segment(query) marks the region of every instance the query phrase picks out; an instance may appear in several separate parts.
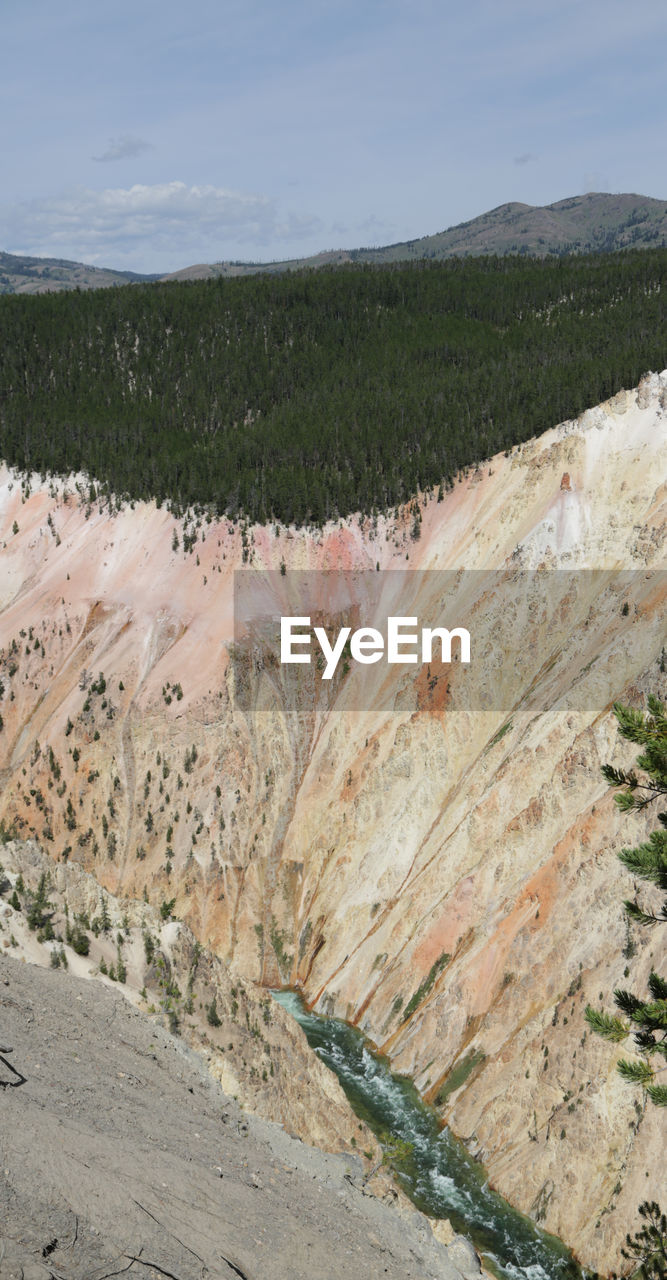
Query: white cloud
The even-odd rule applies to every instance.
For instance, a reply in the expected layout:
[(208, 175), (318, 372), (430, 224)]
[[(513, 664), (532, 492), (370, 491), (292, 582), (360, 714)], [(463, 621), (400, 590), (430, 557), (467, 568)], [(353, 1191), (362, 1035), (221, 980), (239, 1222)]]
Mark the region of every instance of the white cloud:
[(101, 191), (80, 187), (56, 197), (49, 197), (0, 208), (0, 242), (11, 252), (20, 243), (22, 252), (116, 265), (133, 265), (138, 270), (174, 269), (198, 261), (212, 261), (261, 252), (262, 248), (275, 241), (300, 241), (319, 230), (320, 224), (317, 218), (280, 213), (270, 198), (207, 185), (190, 187), (179, 181), (149, 185), (137, 184), (129, 188), (108, 188)]
[(391, 234), (394, 229), (394, 224), (386, 219), (379, 217), (374, 214), (371, 214), (357, 223), (356, 226), (359, 231), (367, 235), (373, 235), (377, 242), (381, 239)]
[(106, 151), (101, 155), (91, 157), (95, 162), (104, 163), (117, 161), (138, 156), (153, 149), (153, 145), (142, 139), (132, 135), (123, 135), (117, 138), (110, 139)]
[(605, 192), (611, 190), (611, 186), (607, 177), (598, 170), (589, 170), (584, 173), (581, 189), (582, 194), (594, 192)]

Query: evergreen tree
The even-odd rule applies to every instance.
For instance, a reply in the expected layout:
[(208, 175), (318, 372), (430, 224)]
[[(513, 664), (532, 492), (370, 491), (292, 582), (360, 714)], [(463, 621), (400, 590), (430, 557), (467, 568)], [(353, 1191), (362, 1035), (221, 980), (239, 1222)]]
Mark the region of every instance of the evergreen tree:
[[(667, 248), (542, 260), (486, 257), (382, 266), (354, 265), (241, 279), (147, 284), (120, 290), (0, 297), (0, 441), (4, 461), (24, 471), (86, 473), (78, 494), (86, 504), (151, 498), (181, 514), (194, 507), (234, 518), (307, 524), (407, 503), (421, 488), (450, 486), (452, 476), (637, 383), (644, 372), (665, 367), (664, 297)], [(172, 550), (193, 551), (193, 540), (184, 530), (175, 534)]]
[(119, 982), (125, 983), (127, 978), (127, 970), (122, 955), (122, 942), (120, 932), (117, 938), (117, 964), (116, 966), (117, 978)]
[(89, 939), (87, 934), (80, 924), (76, 924), (69, 932), (67, 940), (77, 954), (84, 956), (89, 955), (90, 945)]
[(638, 1265), (635, 1273), (643, 1280), (662, 1280), (667, 1274), (667, 1216), (661, 1212), (659, 1205), (653, 1201), (646, 1201), (640, 1206), (639, 1212), (644, 1221), (639, 1231), (632, 1236), (626, 1235), (626, 1247), (621, 1249), (622, 1257)]
[(52, 909), (52, 905), (48, 900), (48, 882), (46, 872), (42, 872), (37, 889), (32, 898), (27, 911), (27, 921), (30, 929), (34, 930), (42, 927), (45, 923), (47, 912)]
[(103, 932), (108, 933), (111, 927), (111, 921), (106, 898), (102, 895), (100, 901), (100, 927)]
[(218, 1027), (222, 1024), (217, 1009), (217, 1001), (215, 995), (212, 1001), (207, 1007), (207, 1022), (214, 1027)]
[[(667, 1084), (656, 1080), (657, 1074), (667, 1071), (667, 980), (653, 971), (648, 980), (648, 996), (643, 999), (624, 989), (614, 990), (614, 1001), (622, 1017), (587, 1007), (585, 1017), (596, 1034), (619, 1044), (631, 1035), (641, 1058), (634, 1061), (620, 1059), (617, 1072), (628, 1082), (641, 1085), (651, 1100), (658, 1106), (667, 1106)], [(613, 708), (622, 737), (642, 747), (636, 763), (643, 773), (640, 778), (634, 769), (627, 771), (604, 765), (602, 773), (612, 786), (624, 788), (616, 797), (616, 802), (623, 811), (640, 810), (667, 795), (667, 719), (664, 706), (654, 695), (648, 698), (648, 714), (616, 703)], [(634, 875), (667, 893), (667, 812), (661, 811), (657, 816), (660, 825), (647, 841), (631, 849), (623, 849), (618, 857)], [(625, 911), (630, 918), (650, 927), (667, 920), (667, 899), (657, 908), (639, 904), (636, 895), (634, 900), (625, 902)]]

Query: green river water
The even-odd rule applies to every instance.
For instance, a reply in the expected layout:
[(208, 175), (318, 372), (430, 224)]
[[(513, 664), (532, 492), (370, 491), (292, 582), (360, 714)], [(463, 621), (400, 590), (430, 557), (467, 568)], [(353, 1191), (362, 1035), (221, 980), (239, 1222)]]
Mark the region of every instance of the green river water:
[(322, 1017), (308, 1011), (297, 993), (290, 991), (274, 992), (274, 998), (293, 1015), (303, 1029), (310, 1044), (324, 1062), (336, 1074), (356, 1114), (369, 1126), (381, 1142), (389, 1136), (411, 1145), (395, 1170), (396, 1178), (416, 1206), (431, 1217), (448, 1217), (456, 1229), (469, 1237), (497, 1275), (508, 1280), (582, 1280), (584, 1274), (561, 1241), (545, 1233), (489, 1187), (485, 1170), (441, 1124), (434, 1110), (426, 1105), (410, 1081), (392, 1073), (387, 1060), (373, 1051), (359, 1030), (338, 1019)]

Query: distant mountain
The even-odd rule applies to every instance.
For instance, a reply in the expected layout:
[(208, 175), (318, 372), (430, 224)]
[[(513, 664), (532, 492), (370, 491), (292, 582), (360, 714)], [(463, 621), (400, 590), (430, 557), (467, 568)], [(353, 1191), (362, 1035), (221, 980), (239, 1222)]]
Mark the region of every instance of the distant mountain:
[(21, 256), (0, 252), (0, 293), (40, 293), (56, 291), (110, 287), (140, 281), (147, 281), (160, 278), (156, 275), (143, 275), (136, 273), (95, 267), (63, 259)]
[(183, 280), (252, 275), (357, 262), (376, 264), (490, 254), (559, 255), (570, 252), (598, 252), (632, 248), (667, 247), (667, 201), (634, 194), (588, 193), (542, 207), (513, 202), (502, 205), (474, 219), (429, 236), (376, 248), (325, 251), (311, 256), (271, 262), (218, 261), (212, 264), (195, 264), (167, 274), (143, 274), (95, 267), (67, 260), (20, 256), (0, 252), (0, 293), (27, 293), (107, 287), (150, 280)]
[(595, 252), (667, 246), (667, 201), (634, 194), (591, 193), (565, 199), (543, 207), (514, 202), (502, 205), (474, 219), (429, 236), (381, 247), (323, 252), (309, 257), (267, 263), (219, 262), (208, 265), (196, 265), (168, 275), (163, 279), (189, 279), (244, 275), (355, 262), (378, 263), (496, 254), (559, 255), (570, 252)]

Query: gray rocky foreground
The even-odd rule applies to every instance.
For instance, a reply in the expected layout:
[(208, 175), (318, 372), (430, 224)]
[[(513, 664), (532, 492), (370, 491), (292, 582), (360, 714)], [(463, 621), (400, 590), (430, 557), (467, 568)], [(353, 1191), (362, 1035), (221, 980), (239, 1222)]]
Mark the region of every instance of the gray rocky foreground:
[(361, 1189), (361, 1162), (354, 1157), (325, 1154), (289, 1137), (280, 1127), (244, 1114), (208, 1073), (201, 1058), (130, 1005), (119, 992), (66, 973), (39, 968), (2, 955), (0, 965), (0, 1280), (106, 1280), (109, 1276), (277, 1280), (375, 1280), (460, 1280), (460, 1274), (422, 1216), (389, 1206)]

